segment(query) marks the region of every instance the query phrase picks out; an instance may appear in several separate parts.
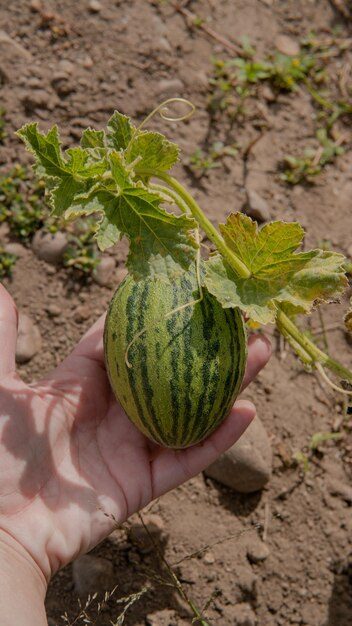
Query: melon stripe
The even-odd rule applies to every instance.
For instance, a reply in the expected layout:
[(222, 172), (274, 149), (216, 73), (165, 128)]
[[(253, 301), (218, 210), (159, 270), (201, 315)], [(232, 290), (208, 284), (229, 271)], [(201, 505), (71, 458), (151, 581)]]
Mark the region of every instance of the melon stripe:
[[(125, 279), (113, 298), (107, 317), (104, 338), (106, 362), (112, 387), (128, 416), (143, 433), (162, 445), (179, 448), (195, 444), (209, 434), (228, 414), (242, 382), (246, 360), (246, 341), (242, 317), (238, 310), (223, 309), (214, 297), (205, 290), (202, 301), (166, 317), (173, 309), (199, 298), (199, 289), (196, 273), (193, 268), (171, 284), (157, 279), (147, 279), (136, 282), (129, 276)], [(128, 355), (132, 368), (128, 368), (125, 362), (125, 354), (128, 344), (135, 338)], [(146, 328), (145, 332), (136, 338), (137, 333)]]

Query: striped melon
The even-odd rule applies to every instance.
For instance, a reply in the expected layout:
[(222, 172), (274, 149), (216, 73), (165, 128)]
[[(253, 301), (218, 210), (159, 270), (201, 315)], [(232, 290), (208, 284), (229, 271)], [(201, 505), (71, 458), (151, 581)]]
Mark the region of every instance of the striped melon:
[[(245, 330), (240, 312), (235, 309), (223, 309), (214, 297), (204, 289), (204, 298), (201, 302), (165, 317), (170, 311), (200, 297), (195, 270), (186, 273), (172, 284), (159, 280), (146, 279), (136, 282), (129, 276), (123, 281), (112, 299), (106, 320), (104, 337), (106, 365), (113, 391), (130, 419), (144, 434), (157, 443), (167, 447), (182, 448), (190, 446), (202, 440), (212, 432), (228, 414), (241, 386), (247, 355)], [(129, 368), (126, 361), (126, 349), (135, 337), (128, 353)], [(136, 337), (144, 329), (143, 333)]]

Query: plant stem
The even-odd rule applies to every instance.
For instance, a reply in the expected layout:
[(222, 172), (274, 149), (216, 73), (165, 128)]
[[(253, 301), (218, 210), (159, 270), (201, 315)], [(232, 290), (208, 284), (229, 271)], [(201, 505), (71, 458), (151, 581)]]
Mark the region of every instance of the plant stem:
[[(300, 358), (307, 364), (314, 366), (315, 363), (320, 363), (328, 368), (341, 378), (352, 383), (352, 372), (320, 349), (306, 336), (305, 336), (278, 305), (276, 320), (277, 326), (280, 332), (288, 339)], [(186, 189), (174, 178), (170, 175), (162, 172), (155, 173), (147, 170), (145, 173), (158, 178), (167, 183), (176, 194), (180, 196), (182, 203), (185, 203), (189, 209), (209, 238), (216, 246), (218, 250), (225, 258), (235, 272), (242, 278), (249, 278), (251, 275), (250, 271), (245, 265), (227, 246), (224, 240), (217, 230), (204, 214), (198, 204)]]
[(176, 192), (189, 208), (191, 212), (211, 241), (215, 244), (217, 248), (230, 264), (237, 274), (244, 278), (248, 278), (252, 275), (245, 265), (227, 246), (225, 242), (212, 223), (210, 222), (194, 199), (184, 187), (174, 178), (168, 174), (159, 171), (156, 175), (159, 179), (163, 180)]

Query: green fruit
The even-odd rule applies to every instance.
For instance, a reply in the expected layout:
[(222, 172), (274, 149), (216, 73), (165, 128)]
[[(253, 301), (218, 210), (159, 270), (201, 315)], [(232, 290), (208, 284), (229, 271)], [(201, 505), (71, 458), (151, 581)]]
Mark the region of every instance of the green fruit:
[(171, 314), (173, 310), (199, 298), (199, 291), (196, 273), (192, 271), (184, 274), (172, 284), (159, 280), (146, 279), (135, 282), (131, 276), (126, 277), (112, 299), (106, 321), (104, 339), (106, 364), (111, 384), (115, 394), (131, 421), (149, 438), (161, 445), (174, 448), (184, 448), (199, 442), (211, 433), (227, 416), (240, 389), (245, 369), (247, 352), (245, 330), (241, 314), (238, 309), (223, 309), (216, 299), (204, 289), (202, 301)]

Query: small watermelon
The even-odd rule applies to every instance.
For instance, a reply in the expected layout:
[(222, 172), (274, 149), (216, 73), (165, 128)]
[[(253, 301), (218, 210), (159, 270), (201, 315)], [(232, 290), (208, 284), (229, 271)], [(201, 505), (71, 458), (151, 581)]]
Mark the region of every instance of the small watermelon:
[(160, 445), (173, 448), (183, 448), (196, 444), (209, 435), (227, 416), (240, 390), (246, 365), (247, 349), (246, 334), (241, 313), (236, 309), (224, 309), (212, 295), (204, 289), (202, 300), (170, 315), (170, 311), (200, 298), (196, 272), (192, 270), (184, 274), (172, 283), (157, 279), (147, 279), (136, 282), (129, 274), (118, 288), (111, 302), (106, 321), (104, 337), (106, 365), (113, 391), (130, 419), (145, 435)]

